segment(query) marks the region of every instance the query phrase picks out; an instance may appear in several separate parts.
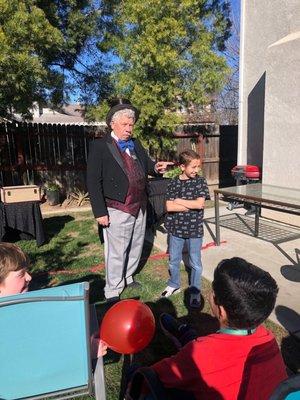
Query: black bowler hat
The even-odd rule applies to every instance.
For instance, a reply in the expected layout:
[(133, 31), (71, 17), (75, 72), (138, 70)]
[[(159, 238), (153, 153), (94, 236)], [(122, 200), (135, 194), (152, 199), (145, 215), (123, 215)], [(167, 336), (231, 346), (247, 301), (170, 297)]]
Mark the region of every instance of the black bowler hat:
[(106, 122), (109, 127), (110, 127), (111, 122), (113, 115), (117, 112), (121, 110), (128, 109), (134, 111), (135, 117), (135, 122), (137, 121), (139, 116), (140, 112), (136, 107), (134, 107), (128, 99), (117, 98), (109, 101), (111, 107), (107, 114), (106, 118)]

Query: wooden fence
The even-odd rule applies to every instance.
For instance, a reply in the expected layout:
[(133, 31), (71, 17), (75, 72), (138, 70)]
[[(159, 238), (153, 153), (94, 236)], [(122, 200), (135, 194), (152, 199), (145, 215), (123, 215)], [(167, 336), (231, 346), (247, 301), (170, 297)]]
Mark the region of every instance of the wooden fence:
[(99, 133), (99, 127), (52, 124), (10, 123), (0, 123), (0, 182), (3, 186), (33, 183), (41, 185), (50, 180), (59, 180), (64, 188), (67, 192), (70, 186), (84, 186), (84, 174), (85, 174), (89, 140)]
[(177, 146), (177, 154), (186, 149), (193, 149), (202, 157), (202, 167), (203, 173), (207, 180), (211, 193), (215, 188), (235, 185), (235, 183), (231, 176), (231, 168), (237, 164), (237, 143), (238, 135), (237, 126), (220, 126), (212, 123), (212, 124), (195, 125), (194, 129), (178, 132), (174, 135), (180, 140)]
[[(85, 189), (85, 175), (89, 141), (104, 134), (103, 127), (90, 126), (63, 125), (20, 123), (0, 123), (0, 185), (6, 186), (24, 184), (35, 184), (42, 185), (51, 179), (59, 182), (66, 193), (76, 187)], [(177, 153), (188, 148), (192, 148), (202, 156), (203, 162), (203, 170), (211, 189), (220, 186), (219, 176), (228, 178), (228, 172), (236, 162), (237, 127), (226, 128), (217, 126), (213, 124), (196, 126), (192, 129), (189, 127), (173, 135), (178, 140)], [(220, 152), (220, 140), (226, 151)], [(229, 147), (225, 142), (229, 138)], [(226, 168), (225, 176), (222, 169)]]

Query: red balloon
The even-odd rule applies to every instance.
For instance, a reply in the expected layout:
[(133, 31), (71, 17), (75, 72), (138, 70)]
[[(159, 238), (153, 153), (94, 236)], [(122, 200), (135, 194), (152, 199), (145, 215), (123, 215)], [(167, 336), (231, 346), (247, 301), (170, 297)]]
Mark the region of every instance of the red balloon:
[(148, 345), (153, 337), (155, 330), (155, 320), (152, 312), (148, 306), (138, 300), (128, 299), (119, 302), (112, 306), (105, 314), (100, 327), (100, 338), (113, 350), (122, 354), (132, 354), (140, 351)]

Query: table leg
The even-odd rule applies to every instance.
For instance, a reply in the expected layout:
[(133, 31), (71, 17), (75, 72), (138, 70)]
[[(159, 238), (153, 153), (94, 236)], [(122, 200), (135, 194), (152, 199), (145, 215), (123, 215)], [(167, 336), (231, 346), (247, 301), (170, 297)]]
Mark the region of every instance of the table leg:
[(254, 236), (257, 237), (258, 237), (259, 233), (259, 221), (260, 211), (260, 207), (257, 203), (255, 206), (255, 227)]
[(220, 229), (219, 212), (219, 193), (215, 192), (214, 193), (215, 211), (215, 220), (216, 238), (216, 245), (219, 246), (220, 244)]

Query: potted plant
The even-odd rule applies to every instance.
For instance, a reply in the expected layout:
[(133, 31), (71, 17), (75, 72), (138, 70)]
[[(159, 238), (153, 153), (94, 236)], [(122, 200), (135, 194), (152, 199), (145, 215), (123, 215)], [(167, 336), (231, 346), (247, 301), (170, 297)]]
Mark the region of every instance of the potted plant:
[(46, 185), (46, 193), (47, 201), (51, 206), (58, 205), (60, 202), (60, 188), (58, 184), (54, 182), (48, 182)]

